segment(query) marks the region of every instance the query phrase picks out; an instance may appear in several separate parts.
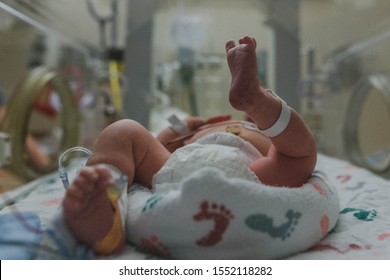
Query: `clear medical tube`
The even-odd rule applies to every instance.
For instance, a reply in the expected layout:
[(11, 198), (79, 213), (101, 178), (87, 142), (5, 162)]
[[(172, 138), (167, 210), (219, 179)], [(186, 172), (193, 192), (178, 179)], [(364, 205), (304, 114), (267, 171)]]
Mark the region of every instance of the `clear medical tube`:
[(90, 156), (92, 153), (90, 150), (83, 147), (74, 147), (67, 150), (59, 157), (58, 164), (58, 168), (59, 176), (62, 182), (65, 189), (67, 189), (69, 186), (69, 181), (67, 173), (65, 167), (63, 166), (63, 162), (67, 157), (70, 153), (75, 152), (83, 152)]

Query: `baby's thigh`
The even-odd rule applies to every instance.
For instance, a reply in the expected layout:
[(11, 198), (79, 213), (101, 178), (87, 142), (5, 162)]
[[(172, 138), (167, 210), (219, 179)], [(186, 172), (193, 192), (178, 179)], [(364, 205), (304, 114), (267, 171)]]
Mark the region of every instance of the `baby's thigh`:
[(151, 179), (156, 172), (162, 167), (170, 155), (167, 149), (145, 128), (140, 124), (132, 120), (120, 120), (105, 128), (99, 136), (94, 146), (93, 154), (87, 164), (107, 163), (111, 164), (118, 168), (121, 172), (127, 175), (130, 182), (135, 181), (146, 186), (150, 186)]

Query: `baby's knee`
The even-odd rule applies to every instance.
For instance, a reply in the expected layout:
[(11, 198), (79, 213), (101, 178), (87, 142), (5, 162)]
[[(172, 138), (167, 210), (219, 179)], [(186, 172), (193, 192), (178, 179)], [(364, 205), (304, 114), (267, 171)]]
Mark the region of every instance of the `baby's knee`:
[(113, 123), (108, 126), (107, 125), (107, 129), (132, 129), (140, 127), (144, 127), (136, 121), (131, 119), (122, 119)]
[(125, 150), (129, 148), (129, 144), (131, 146), (134, 139), (143, 138), (148, 131), (142, 125), (137, 122), (133, 120), (128, 119), (124, 119), (115, 122), (106, 127), (99, 135), (94, 147), (95, 153), (97, 149), (104, 149)]
[(112, 164), (118, 167), (118, 162), (125, 162), (127, 158), (132, 158), (132, 153), (134, 146), (140, 146), (139, 142), (146, 138), (149, 133), (141, 124), (133, 120), (125, 119), (114, 122), (106, 127), (99, 135), (94, 145), (93, 152), (93, 156), (89, 160), (90, 165), (102, 162)]
[(102, 134), (106, 134), (110, 136), (111, 137), (126, 137), (127, 139), (132, 138), (136, 135), (144, 134), (144, 133), (148, 132), (146, 128), (144, 127), (139, 123), (133, 120), (129, 119), (123, 119), (113, 123), (108, 126), (103, 130)]

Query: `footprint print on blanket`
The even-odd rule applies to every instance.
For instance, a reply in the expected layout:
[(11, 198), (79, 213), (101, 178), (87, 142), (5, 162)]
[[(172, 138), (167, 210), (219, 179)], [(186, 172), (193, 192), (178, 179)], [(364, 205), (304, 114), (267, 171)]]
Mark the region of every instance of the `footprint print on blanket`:
[(362, 209), (354, 208), (345, 208), (339, 213), (342, 214), (346, 214), (351, 212), (354, 213), (353, 216), (362, 221), (374, 221), (377, 215), (377, 211), (375, 210), (370, 210), (372, 211)]
[(163, 197), (162, 195), (154, 195), (148, 199), (147, 200), (142, 210), (142, 212), (145, 212), (150, 209), (154, 207)]
[(268, 216), (264, 214), (256, 214), (249, 216), (245, 219), (245, 224), (250, 228), (256, 231), (260, 231), (266, 233), (268, 233), (271, 237), (276, 238), (280, 238), (283, 240), (290, 237), (291, 234), (294, 230), (301, 216), (301, 212), (290, 210), (286, 212), (285, 216), (288, 220), (286, 222), (278, 226), (274, 226), (273, 218)]
[(229, 209), (226, 208), (223, 204), (211, 203), (207, 201), (203, 201), (200, 206), (200, 211), (192, 217), (195, 221), (200, 222), (206, 220), (212, 220), (214, 223), (213, 228), (208, 232), (209, 233), (195, 242), (200, 246), (213, 246), (222, 240), (222, 237), (229, 225), (234, 216)]

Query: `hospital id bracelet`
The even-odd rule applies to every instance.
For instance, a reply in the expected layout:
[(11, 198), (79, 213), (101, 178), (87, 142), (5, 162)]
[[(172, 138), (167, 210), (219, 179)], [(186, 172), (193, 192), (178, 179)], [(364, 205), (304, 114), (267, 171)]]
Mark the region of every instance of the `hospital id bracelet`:
[(281, 134), (287, 127), (289, 123), (291, 116), (291, 110), (290, 108), (285, 101), (281, 99), (273, 92), (269, 90), (266, 90), (276, 97), (280, 99), (282, 105), (281, 112), (278, 119), (277, 120), (270, 128), (263, 130), (259, 129), (262, 134), (268, 137), (275, 137)]
[(185, 122), (181, 120), (174, 114), (167, 119), (170, 123), (171, 124), (170, 128), (174, 131), (181, 136), (182, 135), (184, 135), (190, 132), (190, 130)]

